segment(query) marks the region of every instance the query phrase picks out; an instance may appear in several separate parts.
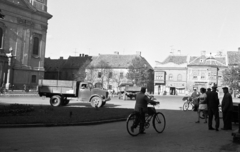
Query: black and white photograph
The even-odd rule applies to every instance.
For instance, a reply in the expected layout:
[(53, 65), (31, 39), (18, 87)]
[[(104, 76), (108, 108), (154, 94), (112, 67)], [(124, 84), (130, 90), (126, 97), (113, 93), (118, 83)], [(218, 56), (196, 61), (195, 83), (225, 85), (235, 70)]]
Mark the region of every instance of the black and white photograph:
[(240, 0), (235, 0), (0, 0), (0, 152), (240, 152)]

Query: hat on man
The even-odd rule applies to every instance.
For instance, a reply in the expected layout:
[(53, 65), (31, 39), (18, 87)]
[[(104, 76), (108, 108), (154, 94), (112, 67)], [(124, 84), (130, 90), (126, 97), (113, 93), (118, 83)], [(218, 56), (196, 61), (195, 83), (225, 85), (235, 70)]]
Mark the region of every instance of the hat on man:
[(221, 89), (225, 90), (228, 90), (228, 87), (224, 87)]

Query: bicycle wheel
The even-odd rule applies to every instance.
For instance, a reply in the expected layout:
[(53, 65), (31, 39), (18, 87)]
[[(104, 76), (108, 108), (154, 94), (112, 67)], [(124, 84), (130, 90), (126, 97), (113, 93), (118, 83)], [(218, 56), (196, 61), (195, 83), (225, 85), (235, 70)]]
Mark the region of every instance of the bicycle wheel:
[(136, 115), (138, 114), (133, 114), (135, 113), (131, 114), (130, 114), (127, 119), (126, 124), (127, 129), (128, 133), (132, 136), (137, 136), (140, 132), (139, 133), (140, 129), (140, 121), (138, 119), (140, 118)]
[(189, 106), (189, 105), (186, 101), (183, 105), (183, 111), (184, 111), (188, 110)]
[(153, 126), (156, 131), (156, 132), (161, 133), (164, 131), (166, 123), (165, 116), (160, 112), (158, 112), (154, 115), (153, 120)]

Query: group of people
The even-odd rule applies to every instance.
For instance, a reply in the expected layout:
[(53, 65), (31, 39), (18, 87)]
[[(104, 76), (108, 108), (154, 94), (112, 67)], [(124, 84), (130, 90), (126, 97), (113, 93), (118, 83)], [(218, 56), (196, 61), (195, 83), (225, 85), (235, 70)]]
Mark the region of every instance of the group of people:
[[(213, 85), (212, 89), (208, 88), (207, 91), (205, 88), (201, 88), (200, 91), (200, 93), (198, 93), (196, 88), (195, 88), (193, 93), (192, 93), (191, 97), (193, 100), (194, 106), (197, 107), (198, 118), (196, 122), (196, 123), (200, 123), (200, 112), (202, 111), (204, 115), (205, 119), (205, 123), (209, 122), (208, 123), (208, 129), (210, 130), (214, 130), (219, 131), (220, 120), (219, 119), (219, 108), (220, 104), (217, 91), (217, 87)], [(223, 117), (223, 121), (224, 125), (222, 129), (223, 130), (232, 130), (232, 116), (233, 104), (232, 97), (227, 87), (222, 87), (224, 95), (222, 99), (221, 106)], [(215, 128), (212, 127), (212, 125), (213, 115), (215, 119)], [(208, 115), (208, 119), (207, 121), (207, 117)]]

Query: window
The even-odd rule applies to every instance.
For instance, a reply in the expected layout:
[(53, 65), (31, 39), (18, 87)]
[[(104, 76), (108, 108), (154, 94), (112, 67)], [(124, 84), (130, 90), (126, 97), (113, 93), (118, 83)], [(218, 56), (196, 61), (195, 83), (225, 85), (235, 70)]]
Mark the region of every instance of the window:
[(108, 85), (108, 89), (111, 90), (112, 90), (112, 85)]
[(34, 37), (33, 42), (33, 55), (39, 55), (39, 45), (40, 41), (38, 37)]
[(109, 78), (112, 78), (112, 72), (109, 72)]
[(3, 48), (3, 30), (0, 26), (0, 48)]
[(156, 72), (155, 75), (155, 79), (158, 80), (164, 80), (164, 73), (160, 72), (162, 73)]
[(178, 74), (177, 79), (178, 81), (182, 81), (182, 75), (180, 74)]
[(120, 77), (122, 80), (123, 76), (123, 72), (120, 72)]
[(37, 79), (36, 81), (36, 75), (32, 75), (31, 83), (36, 83)]
[(98, 78), (101, 78), (102, 77), (102, 73), (100, 72), (98, 72)]
[(173, 80), (173, 75), (171, 74), (169, 74), (169, 80)]
[(197, 79), (197, 76), (193, 76), (193, 79)]
[(205, 79), (205, 75), (204, 77), (202, 74), (201, 79)]

